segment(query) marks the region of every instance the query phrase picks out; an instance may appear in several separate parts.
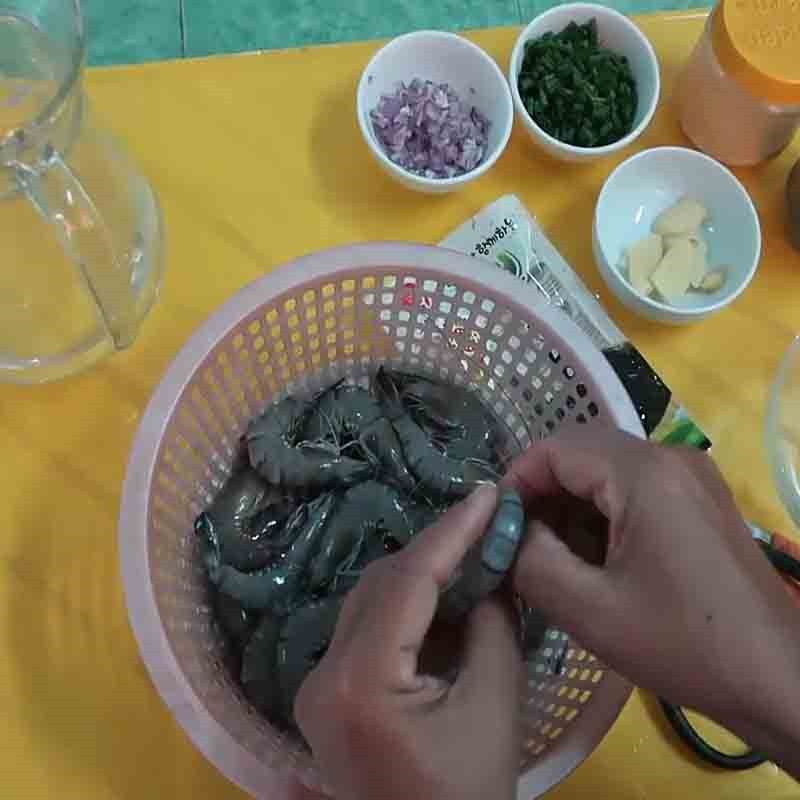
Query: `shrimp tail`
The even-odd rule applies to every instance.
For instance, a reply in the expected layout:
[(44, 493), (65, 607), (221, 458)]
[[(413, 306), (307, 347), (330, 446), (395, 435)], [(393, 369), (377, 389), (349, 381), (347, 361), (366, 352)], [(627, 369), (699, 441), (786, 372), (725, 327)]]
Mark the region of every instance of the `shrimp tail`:
[(333, 637), (343, 601), (342, 596), (334, 595), (322, 600), (310, 603), (298, 609), (283, 625), (277, 645), (277, 674), (281, 697), (282, 711), (288, 723), (293, 722), (293, 710), (295, 698), (306, 677), (319, 662), (326, 651)]
[(280, 710), (280, 694), (277, 683), (277, 648), (281, 626), (278, 619), (266, 613), (244, 648), (242, 656), (241, 679), (246, 696), (260, 711), (272, 715)]

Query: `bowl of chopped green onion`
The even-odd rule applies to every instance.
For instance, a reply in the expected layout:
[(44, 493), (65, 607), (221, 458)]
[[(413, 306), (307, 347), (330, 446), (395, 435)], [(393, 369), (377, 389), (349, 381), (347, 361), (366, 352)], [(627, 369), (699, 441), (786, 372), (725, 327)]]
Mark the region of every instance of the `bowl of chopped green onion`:
[(512, 52), (509, 71), (509, 80), (517, 116), (534, 142), (555, 158), (567, 161), (594, 160), (623, 149), (636, 140), (650, 124), (659, 100), (660, 82), (658, 61), (652, 46), (640, 29), (626, 16), (610, 8), (589, 3), (573, 3), (552, 8), (535, 18), (521, 33)]

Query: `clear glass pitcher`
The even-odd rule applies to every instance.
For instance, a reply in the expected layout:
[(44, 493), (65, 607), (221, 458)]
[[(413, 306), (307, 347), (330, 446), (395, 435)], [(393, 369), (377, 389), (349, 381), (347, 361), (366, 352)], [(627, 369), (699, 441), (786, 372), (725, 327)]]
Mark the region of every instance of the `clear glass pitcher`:
[(156, 197), (145, 179), (109, 135), (90, 124), (82, 82), (85, 53), (85, 36), (79, 0), (0, 0), (0, 289), (0, 380), (30, 383), (61, 377), (88, 366), (99, 358), (131, 344), (155, 298), (162, 274), (162, 225)]

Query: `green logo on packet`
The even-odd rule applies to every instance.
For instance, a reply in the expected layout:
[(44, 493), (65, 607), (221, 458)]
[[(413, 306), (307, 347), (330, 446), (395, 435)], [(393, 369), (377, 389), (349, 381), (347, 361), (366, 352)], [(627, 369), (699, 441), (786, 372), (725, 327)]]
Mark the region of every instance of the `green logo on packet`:
[(671, 429), (664, 433), (658, 438), (661, 443), (671, 445), (683, 445), (703, 449), (707, 449), (709, 445), (709, 441), (703, 431), (699, 429), (697, 425), (690, 420), (684, 420), (676, 423)]
[(503, 250), (495, 255), (495, 263), (503, 270), (518, 278), (528, 282), (531, 280), (530, 276), (522, 263), (518, 257), (508, 250)]

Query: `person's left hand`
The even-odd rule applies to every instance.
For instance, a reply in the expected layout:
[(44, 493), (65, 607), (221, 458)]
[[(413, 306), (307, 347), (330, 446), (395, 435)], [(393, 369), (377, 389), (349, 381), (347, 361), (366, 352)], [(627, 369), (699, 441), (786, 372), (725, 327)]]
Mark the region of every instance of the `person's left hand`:
[(479, 606), (469, 618), (466, 645), (458, 677), (452, 685), (420, 672), (418, 661), (423, 642), (434, 619), (439, 593), (471, 545), (484, 533), (495, 511), (497, 491), (485, 486), (443, 516), (402, 551), (371, 564), (345, 602), (332, 643), (325, 657), (302, 685), (295, 706), (296, 719), (334, 796), (343, 800), (487, 800), (505, 800), (514, 797), (520, 751), (518, 712), (522, 675), (522, 661), (510, 610), (496, 598)]

